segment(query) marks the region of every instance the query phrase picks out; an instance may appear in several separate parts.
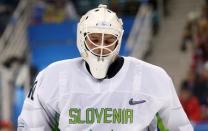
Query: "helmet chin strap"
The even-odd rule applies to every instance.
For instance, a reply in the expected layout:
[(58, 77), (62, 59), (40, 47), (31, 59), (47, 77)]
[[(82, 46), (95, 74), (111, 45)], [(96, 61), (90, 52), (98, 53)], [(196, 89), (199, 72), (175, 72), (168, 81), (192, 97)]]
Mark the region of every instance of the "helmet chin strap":
[(98, 56), (94, 56), (93, 54), (89, 53), (89, 57), (91, 57), (91, 59), (88, 59), (86, 62), (88, 63), (90, 72), (94, 78), (99, 79), (103, 79), (105, 78), (108, 71), (109, 67), (113, 61), (115, 59), (106, 59), (102, 57), (102, 58)]
[(104, 78), (97, 78), (94, 76), (93, 75), (91, 72), (89, 64), (85, 61), (86, 67), (89, 73), (95, 78), (99, 80), (108, 79), (109, 79), (115, 76), (119, 71), (122, 67), (124, 62), (124, 58), (119, 56), (116, 56), (115, 60), (110, 64), (107, 70), (107, 72)]

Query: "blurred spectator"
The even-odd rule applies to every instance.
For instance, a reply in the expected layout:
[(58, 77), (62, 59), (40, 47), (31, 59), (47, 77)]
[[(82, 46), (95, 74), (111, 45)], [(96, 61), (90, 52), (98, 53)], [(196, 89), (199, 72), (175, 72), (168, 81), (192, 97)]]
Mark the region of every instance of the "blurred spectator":
[(158, 1), (156, 0), (150, 0), (149, 2), (152, 7), (153, 12), (152, 13), (152, 27), (153, 35), (155, 35), (159, 32), (160, 26), (160, 18), (158, 6)]
[(46, 5), (45, 1), (41, 0), (37, 0), (33, 6), (32, 9), (33, 7), (32, 12), (32, 24), (42, 23), (41, 22), (43, 21), (43, 17), (45, 9), (46, 9)]
[(199, 101), (198, 101), (197, 97), (196, 97), (192, 95), (192, 90), (188, 87), (190, 86), (184, 85), (183, 85), (180, 92), (180, 96), (179, 97), (182, 105), (189, 119), (193, 122), (199, 122), (201, 120), (201, 116), (200, 116), (201, 114)]
[(74, 5), (71, 0), (68, 0), (66, 3), (65, 9), (66, 19), (69, 20), (75, 20), (79, 19), (79, 15), (78, 15), (74, 6)]
[(37, 1), (36, 1), (33, 7), (32, 16), (32, 24), (36, 24), (44, 22), (47, 23), (58, 23), (62, 22), (66, 20), (77, 20), (79, 17), (72, 1), (70, 0), (39, 0)]
[(15, 9), (15, 8), (17, 5), (19, 1), (20, 0), (1, 0), (0, 3), (0, 35), (2, 34), (5, 28), (9, 21), (12, 14)]
[(189, 70), (186, 76), (186, 78), (182, 83), (181, 87), (186, 87), (191, 90), (193, 91), (195, 86), (196, 76), (195, 72), (194, 72), (191, 70)]
[(205, 28), (205, 26), (201, 27), (202, 26), (198, 27), (201, 29), (199, 29), (200, 31), (198, 35), (197, 42), (195, 39), (195, 43), (196, 43), (193, 49), (193, 53), (192, 66), (196, 73), (200, 74), (202, 69), (203, 69), (203, 66), (206, 61), (208, 61), (208, 22)]
[(118, 9), (121, 10), (123, 12), (122, 15), (133, 16), (135, 16), (137, 13), (138, 9), (140, 6), (140, 2), (134, 0), (130, 0), (127, 2), (126, 3), (124, 7), (124, 9)]
[(194, 89), (194, 93), (198, 98), (200, 102), (201, 105), (208, 105), (207, 101), (208, 102), (207, 100), (206, 102), (206, 97), (208, 97), (208, 64), (207, 62), (204, 66), (204, 67), (201, 73), (196, 81)]
[[(107, 4), (113, 11), (119, 12), (118, 16), (124, 16), (122, 15), (131, 16), (135, 16), (137, 12), (140, 5), (140, 1), (136, 0), (128, 0), (130, 1), (124, 0), (116, 0), (112, 1), (102, 0), (89, 1), (83, 0), (75, 1), (77, 0), (38, 0), (33, 7), (32, 23), (42, 23), (40, 22), (53, 23), (62, 22), (65, 20), (76, 20), (78, 19), (80, 15), (82, 15), (87, 11), (92, 8), (96, 7), (98, 4), (103, 3)], [(154, 19), (157, 20), (159, 19)], [(156, 0), (152, 0), (154, 1)]]
[[(191, 68), (189, 73), (187, 79), (183, 82), (181, 90), (181, 99), (182, 105), (183, 105), (188, 116), (192, 119), (189, 115), (189, 109), (194, 111), (191, 106), (189, 108), (187, 103), (191, 102), (191, 97), (195, 100), (194, 95), (198, 100), (200, 105), (201, 121), (208, 121), (208, 6), (207, 4), (202, 8), (201, 12), (194, 11), (189, 14), (188, 16), (188, 20), (183, 33), (182, 39), (181, 50), (185, 51), (187, 47), (187, 44), (192, 43), (193, 50)], [(193, 107), (195, 105), (194, 100), (192, 100)], [(184, 99), (186, 99), (188, 98), (189, 102), (188, 101), (184, 102)]]
[(11, 126), (9, 122), (3, 121), (0, 120), (0, 129), (1, 131), (4, 130), (8, 129), (8, 131), (9, 131), (10, 128), (11, 130)]
[(65, 17), (65, 5), (64, 0), (60, 0), (56, 1), (54, 0), (53, 3), (49, 4), (48, 5), (44, 13), (43, 21), (47, 23), (59, 23), (64, 21)]
[(136, 15), (137, 12), (140, 5), (140, 1), (142, 0), (115, 0), (111, 1), (107, 0), (96, 0), (90, 1), (82, 0), (76, 1), (78, 0), (70, 0), (74, 3), (75, 7), (76, 8), (79, 15), (82, 15), (88, 11), (88, 10), (97, 6), (101, 3), (108, 5), (111, 10), (115, 12), (118, 12), (118, 14), (117, 14), (119, 17), (125, 15), (127, 16)]
[(90, 9), (95, 7), (98, 6), (94, 4), (98, 1), (96, 0), (91, 1), (87, 0), (72, 0), (72, 1), (74, 4), (75, 8), (76, 8), (78, 13), (80, 16), (84, 14)]
[(188, 43), (193, 42), (191, 43), (195, 42), (198, 43), (197, 41), (199, 40), (196, 40), (200, 38), (200, 34), (201, 34), (203, 30), (199, 29), (203, 26), (206, 26), (203, 24), (205, 23), (200, 21), (207, 21), (208, 19), (208, 7), (206, 4), (199, 13), (199, 11), (193, 11), (188, 14), (188, 17), (187, 22), (185, 26), (184, 33), (183, 31), (182, 37), (181, 50), (184, 51), (186, 50), (186, 47)]
[(191, 12), (188, 17), (187, 23), (186, 23), (184, 31), (182, 35), (181, 51), (186, 51), (187, 45), (189, 43), (193, 42), (193, 36), (196, 31), (197, 25), (198, 16), (198, 12)]
[(189, 25), (193, 27), (193, 22), (194, 22), (194, 29), (192, 29), (192, 31), (189, 30), (188, 36), (184, 36), (184, 40), (183, 44), (185, 50), (186, 46), (186, 39), (190, 39), (192, 41), (193, 45), (193, 50), (192, 65), (192, 69), (195, 70), (196, 73), (200, 75), (201, 72), (203, 68), (204, 63), (207, 61), (208, 61), (208, 7), (206, 6), (205, 6), (202, 11), (201, 16), (196, 19), (195, 20), (195, 21), (192, 21), (192, 25)]
[(202, 105), (201, 107), (202, 115), (201, 113), (202, 119), (202, 121), (208, 122), (208, 105)]

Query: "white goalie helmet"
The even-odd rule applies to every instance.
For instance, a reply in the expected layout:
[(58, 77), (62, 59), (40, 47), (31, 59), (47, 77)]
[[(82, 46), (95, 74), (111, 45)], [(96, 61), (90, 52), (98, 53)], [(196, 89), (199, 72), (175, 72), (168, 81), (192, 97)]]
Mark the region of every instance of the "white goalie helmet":
[(84, 15), (83, 15), (78, 24), (77, 31), (77, 46), (80, 53), (83, 59), (88, 63), (90, 71), (94, 78), (98, 79), (102, 79), (105, 78), (109, 67), (113, 61), (114, 61), (118, 54), (120, 49), (122, 36), (123, 36), (123, 25), (122, 20), (118, 18), (116, 14), (112, 11), (108, 9), (106, 5), (101, 5), (100, 5), (96, 8), (89, 11)]

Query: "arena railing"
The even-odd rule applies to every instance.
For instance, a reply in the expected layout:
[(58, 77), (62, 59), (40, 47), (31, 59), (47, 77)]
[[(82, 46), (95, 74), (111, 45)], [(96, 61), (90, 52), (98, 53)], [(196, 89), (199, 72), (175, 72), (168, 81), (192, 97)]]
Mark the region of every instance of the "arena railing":
[(26, 0), (21, 0), (13, 14), (4, 32), (1, 37), (0, 42), (0, 60), (1, 64), (3, 62), (10, 57), (14, 56), (21, 57), (23, 56), (26, 50), (28, 44), (27, 43), (26, 30), (28, 23), (30, 15), (30, 1)]
[[(11, 18), (0, 39), (0, 98), (0, 112), (1, 112), (0, 116), (0, 120), (6, 121), (7, 123), (11, 122), (12, 114), (12, 109), (14, 106), (12, 105), (14, 101), (16, 82), (16, 79), (22, 75), (22, 68), (27, 68), (26, 70), (29, 70), (29, 66), (28, 62), (29, 58), (27, 38), (27, 28), (28, 24), (30, 21), (31, 8), (33, 0), (20, 0), (14, 12), (11, 17)], [(27, 74), (23, 74), (23, 76), (27, 75), (26, 76), (22, 83), (18, 83), (21, 85), (25, 85), (29, 86), (30, 85), (24, 83), (29, 83), (30, 79), (28, 71), (26, 71)], [(26, 63), (22, 64), (18, 63), (17, 61), (21, 59), (26, 59), (27, 61)], [(17, 58), (15, 63), (13, 58)], [(13, 64), (9, 66), (8, 67), (8, 63)], [(28, 88), (30, 87), (25, 87)]]
[(126, 48), (128, 55), (136, 57), (142, 60), (148, 51), (150, 44), (151, 39), (152, 41), (152, 12), (151, 8), (147, 5), (141, 5), (140, 9), (139, 9), (133, 25), (132, 30), (130, 33), (129, 38), (128, 37)]

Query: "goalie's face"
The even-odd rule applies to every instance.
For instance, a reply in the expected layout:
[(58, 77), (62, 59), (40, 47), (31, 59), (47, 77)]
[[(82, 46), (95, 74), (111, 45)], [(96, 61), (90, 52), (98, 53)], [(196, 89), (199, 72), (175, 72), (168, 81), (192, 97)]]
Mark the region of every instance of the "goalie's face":
[(100, 57), (104, 57), (107, 56), (112, 53), (115, 49), (118, 43), (118, 41), (117, 36), (111, 34), (97, 33), (88, 33), (85, 37), (85, 44), (88, 50), (93, 54)]

